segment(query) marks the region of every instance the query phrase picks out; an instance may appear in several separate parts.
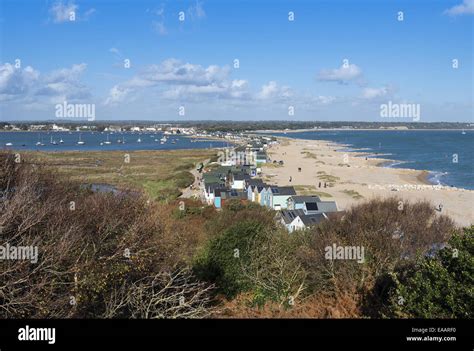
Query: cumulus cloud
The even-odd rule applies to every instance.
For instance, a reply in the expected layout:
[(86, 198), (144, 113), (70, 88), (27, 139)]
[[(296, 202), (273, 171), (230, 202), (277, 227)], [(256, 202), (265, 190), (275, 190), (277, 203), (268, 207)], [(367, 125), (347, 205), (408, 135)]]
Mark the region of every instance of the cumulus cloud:
[(58, 1), (53, 4), (49, 10), (51, 16), (54, 23), (62, 23), (71, 21), (71, 18), (74, 17), (74, 21), (84, 20), (82, 21), (88, 20), (91, 15), (96, 12), (94, 8), (89, 9), (80, 15), (78, 11), (79, 6), (72, 1), (67, 2), (69, 3), (63, 3), (62, 1)]
[(48, 103), (67, 100), (78, 100), (90, 97), (90, 90), (80, 81), (80, 77), (86, 69), (87, 65), (83, 63), (74, 65), (70, 68), (64, 68), (53, 71), (47, 74), (42, 74), (30, 66), (23, 68), (17, 68), (8, 62), (0, 66), (0, 100), (5, 101), (27, 101), (39, 105), (43, 103)]
[(444, 11), (444, 14), (451, 16), (465, 15), (474, 14), (474, 0), (465, 0), (460, 4), (452, 7)]
[(88, 66), (84, 63), (74, 65), (70, 68), (65, 68), (59, 69), (47, 74), (43, 77), (41, 87), (36, 91), (36, 95), (43, 95), (51, 97), (56, 101), (71, 100), (84, 99), (90, 97), (90, 90), (80, 81), (80, 77), (87, 67)]
[(116, 85), (110, 89), (109, 94), (105, 101), (104, 102), (105, 105), (111, 105), (124, 101), (130, 92), (130, 89)]
[(257, 98), (260, 99), (287, 99), (291, 97), (292, 93), (289, 87), (285, 86), (281, 86), (275, 81), (271, 81), (266, 84), (262, 86), (262, 87), (259, 93), (258, 91)]
[(206, 67), (196, 64), (187, 63), (174, 59), (168, 59), (159, 64), (150, 66), (129, 80), (113, 87), (110, 92), (104, 103), (107, 104), (112, 104), (124, 101), (129, 95), (145, 88), (156, 89), (160, 90), (162, 98), (171, 99), (196, 99), (200, 96), (214, 97), (232, 99), (242, 98), (247, 96), (247, 81), (242, 79), (232, 80), (230, 77), (230, 68), (226, 66), (222, 67), (215, 65), (211, 65)]
[(318, 80), (323, 81), (334, 81), (342, 84), (346, 84), (351, 81), (357, 80), (357, 79), (361, 78), (362, 74), (362, 70), (358, 66), (354, 64), (350, 64), (344, 65), (344, 63), (341, 67), (333, 69), (324, 69), (319, 72), (318, 76)]
[(34, 69), (30, 66), (23, 68), (17, 68), (13, 65), (9, 63), (6, 63), (0, 66), (0, 100), (3, 101), (14, 99), (22, 96), (28, 93), (38, 80), (39, 76), (39, 72)]
[(196, 64), (184, 63), (175, 59), (168, 59), (157, 65), (152, 65), (142, 74), (142, 78), (151, 81), (172, 84), (199, 85), (207, 85), (223, 81), (228, 78), (230, 71), (230, 67), (220, 67), (216, 65), (212, 65), (205, 67)]

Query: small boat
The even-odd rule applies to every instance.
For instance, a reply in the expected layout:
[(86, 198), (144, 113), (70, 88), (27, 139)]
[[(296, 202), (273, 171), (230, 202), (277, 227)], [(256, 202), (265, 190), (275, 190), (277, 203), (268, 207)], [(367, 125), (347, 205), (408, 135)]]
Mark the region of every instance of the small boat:
[(9, 142), (4, 145), (6, 146), (12, 146), (14, 145), (10, 142)]
[(85, 143), (86, 142), (82, 141), (81, 137), (81, 133), (79, 136), (79, 141), (76, 143), (79, 145), (84, 145)]
[(109, 141), (109, 134), (107, 134), (107, 140), (102, 143), (108, 145), (112, 143)]
[(61, 138), (59, 142), (61, 144), (65, 143), (64, 142), (62, 138)]
[(50, 140), (50, 144), (55, 145), (59, 144), (54, 140), (53, 139), (51, 135)]
[(160, 141), (158, 139), (154, 139), (155, 143), (156, 142)]
[(466, 134), (465, 130), (463, 129), (461, 134), (464, 135)]
[(139, 137), (137, 140), (137, 143), (141, 143), (142, 141)]
[(159, 140), (163, 143), (165, 143), (167, 141), (167, 137), (165, 136), (163, 137)]
[(40, 142), (40, 134), (38, 134), (38, 143), (37, 141), (36, 146), (42, 146), (46, 145), (42, 142), (42, 137)]

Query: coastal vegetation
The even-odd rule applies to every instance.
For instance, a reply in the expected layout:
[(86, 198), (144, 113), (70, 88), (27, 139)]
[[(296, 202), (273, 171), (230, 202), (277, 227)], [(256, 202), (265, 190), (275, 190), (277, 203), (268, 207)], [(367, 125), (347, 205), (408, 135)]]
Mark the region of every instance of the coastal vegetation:
[(364, 197), (356, 191), (354, 190), (350, 190), (346, 189), (341, 192), (350, 196), (354, 199), (361, 199)]
[[(427, 202), (409, 202), (396, 198), (366, 200), (342, 213), (335, 213), (317, 226), (290, 234), (274, 220), (275, 212), (253, 203), (248, 204), (233, 200), (227, 202), (220, 211), (193, 200), (153, 201), (139, 178), (164, 181), (197, 161), (193, 157), (176, 161), (169, 155), (151, 157), (152, 161), (141, 161), (141, 154), (131, 156), (138, 161), (136, 178), (124, 167), (122, 171), (127, 177), (115, 176), (121, 154), (113, 155), (114, 161), (103, 160), (96, 154), (84, 154), (80, 165), (69, 165), (65, 155), (26, 155), (18, 163), (13, 153), (1, 153), (0, 158), (0, 234), (3, 245), (38, 246), (39, 255), (37, 263), (21, 260), (2, 260), (0, 272), (0, 318), (190, 318), (287, 317), (336, 318), (473, 318), (474, 228), (457, 228), (449, 217), (439, 213)], [(117, 193), (93, 191), (82, 186), (87, 179), (106, 181), (105, 175), (93, 171), (97, 160), (101, 161), (97, 167), (110, 170), (110, 176), (123, 191)], [(326, 248), (335, 246), (360, 248), (364, 254), (357, 260), (349, 258), (328, 259)], [(153, 174), (155, 166), (168, 171), (166, 175)], [(157, 200), (162, 189), (156, 188)]]
[(217, 151), (205, 149), (194, 149), (193, 150), (139, 151), (124, 152), (120, 151), (60, 152), (54, 153), (22, 152), (21, 156), (25, 157), (28, 161), (51, 169), (59, 175), (73, 181), (88, 184), (108, 184), (120, 189), (126, 189), (134, 191), (144, 191), (148, 198), (162, 200), (174, 200), (181, 194), (180, 190), (189, 186), (194, 182), (194, 176), (189, 172), (202, 160), (215, 157)]

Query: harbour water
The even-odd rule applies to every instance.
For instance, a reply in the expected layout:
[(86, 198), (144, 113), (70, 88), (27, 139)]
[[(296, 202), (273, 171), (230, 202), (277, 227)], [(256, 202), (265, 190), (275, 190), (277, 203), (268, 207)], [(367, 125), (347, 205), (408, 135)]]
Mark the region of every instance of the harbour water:
[(170, 135), (166, 135), (162, 133), (140, 133), (124, 132), (120, 133), (98, 132), (0, 132), (0, 149), (20, 150), (33, 150), (53, 152), (56, 151), (103, 151), (122, 150), (126, 151), (143, 150), (197, 149), (202, 148), (217, 148), (227, 146), (228, 142), (201, 139), (188, 137), (178, 134)]

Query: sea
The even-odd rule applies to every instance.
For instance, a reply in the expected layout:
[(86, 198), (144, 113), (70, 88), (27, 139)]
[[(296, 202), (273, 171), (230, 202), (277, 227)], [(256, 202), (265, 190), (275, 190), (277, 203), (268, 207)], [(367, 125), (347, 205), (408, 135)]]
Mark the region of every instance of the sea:
[[(34, 150), (51, 152), (72, 151), (108, 151), (121, 150), (125, 151), (148, 150), (196, 149), (211, 148), (219, 148), (229, 146), (227, 142), (188, 137), (183, 135), (165, 135), (160, 132), (153, 133), (111, 132), (51, 132), (43, 131), (41, 132), (0, 132), (0, 149), (7, 149), (19, 151), (24, 150)], [(166, 141), (162, 143), (161, 139), (166, 136)], [(83, 144), (78, 144), (78, 142), (83, 142)]]
[(430, 183), (474, 190), (474, 130), (463, 131), (459, 130), (344, 130), (337, 131), (322, 130), (318, 131), (274, 133), (272, 135), (298, 139), (325, 140), (341, 144), (344, 151), (351, 152), (367, 152), (369, 157), (378, 158), (384, 158), (393, 160), (382, 165), (383, 167), (404, 168), (429, 171), (428, 179)]

